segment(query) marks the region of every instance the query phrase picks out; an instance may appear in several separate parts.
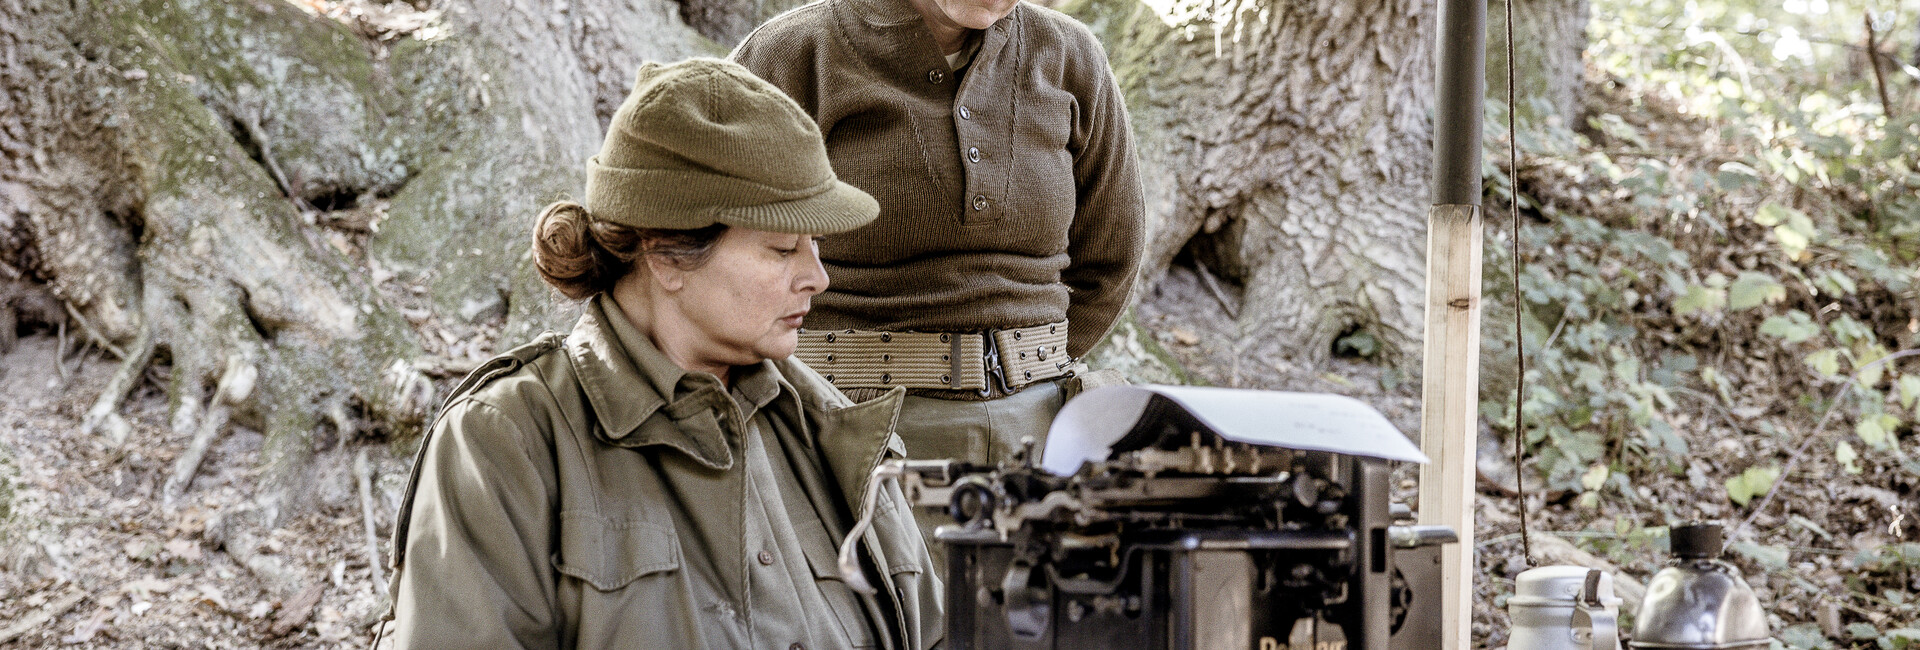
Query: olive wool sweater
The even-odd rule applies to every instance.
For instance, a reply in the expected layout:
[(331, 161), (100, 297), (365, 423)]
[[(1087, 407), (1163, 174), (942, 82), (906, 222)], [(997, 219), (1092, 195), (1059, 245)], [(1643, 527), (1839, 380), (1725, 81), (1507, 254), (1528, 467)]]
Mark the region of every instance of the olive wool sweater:
[(1069, 354), (1082, 356), (1104, 335), (1123, 309), (1138, 266), (1142, 242), (1142, 202), (1125, 106), (1103, 51), (1089, 30), (1063, 14), (1025, 3), (977, 35), (978, 49), (967, 66), (954, 72), (908, 0), (819, 0), (771, 20), (743, 41), (731, 57), (791, 95), (817, 121), (839, 179), (874, 195), (882, 208), (878, 219), (862, 229), (825, 238), (819, 251), (833, 281), (827, 292), (815, 298), (807, 327), (954, 332), (984, 331), (1071, 320)]

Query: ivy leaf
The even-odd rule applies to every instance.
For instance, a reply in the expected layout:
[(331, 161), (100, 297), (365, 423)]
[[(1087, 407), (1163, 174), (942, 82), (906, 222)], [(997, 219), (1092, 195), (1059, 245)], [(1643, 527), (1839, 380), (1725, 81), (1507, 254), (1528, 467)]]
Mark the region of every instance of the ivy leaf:
[(1899, 391), (1899, 404), (1904, 408), (1913, 409), (1916, 399), (1920, 399), (1920, 376), (1906, 375), (1901, 377), (1898, 383)]
[(1763, 566), (1774, 569), (1783, 569), (1787, 567), (1790, 559), (1790, 553), (1784, 546), (1764, 545), (1748, 542), (1737, 542), (1728, 546), (1730, 550)]
[(1726, 290), (1707, 286), (1691, 285), (1686, 287), (1684, 294), (1674, 301), (1673, 308), (1676, 315), (1684, 315), (1698, 312), (1705, 313), (1720, 312), (1727, 304), (1728, 297)]
[(1605, 463), (1594, 463), (1580, 479), (1581, 485), (1589, 491), (1599, 490), (1605, 483), (1611, 472)]
[(1732, 284), (1727, 293), (1727, 301), (1730, 308), (1737, 311), (1747, 309), (1765, 304), (1783, 301), (1786, 296), (1785, 287), (1771, 277), (1758, 273), (1744, 272)]
[(1836, 348), (1826, 348), (1809, 355), (1806, 359), (1806, 363), (1823, 376), (1831, 377), (1839, 374), (1839, 355), (1841, 351)]
[(1768, 202), (1759, 209), (1753, 218), (1756, 223), (1763, 226), (1771, 226), (1775, 235), (1790, 259), (1798, 261), (1816, 233), (1811, 218), (1799, 210), (1773, 202)]
[(1846, 441), (1841, 441), (1836, 445), (1835, 456), (1837, 462), (1841, 463), (1847, 473), (1856, 475), (1862, 473), (1862, 469), (1857, 464), (1858, 455), (1850, 443)]
[(1777, 466), (1771, 467), (1753, 467), (1745, 470), (1741, 475), (1725, 480), (1729, 499), (1739, 506), (1746, 507), (1753, 497), (1764, 494), (1772, 487), (1780, 472)]
[(1876, 449), (1885, 449), (1890, 432), (1883, 426), (1883, 422), (1879, 417), (1868, 416), (1863, 418), (1856, 424), (1855, 433), (1861, 440)]
[(1820, 332), (1820, 328), (1805, 311), (1791, 310), (1784, 314), (1770, 317), (1764, 321), (1759, 329), (1760, 334), (1775, 336), (1783, 339), (1788, 343), (1799, 343), (1807, 340)]

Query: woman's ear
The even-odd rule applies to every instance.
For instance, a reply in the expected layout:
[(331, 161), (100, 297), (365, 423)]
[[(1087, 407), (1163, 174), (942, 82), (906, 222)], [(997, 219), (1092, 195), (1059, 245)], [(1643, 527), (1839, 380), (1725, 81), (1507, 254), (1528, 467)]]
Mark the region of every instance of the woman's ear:
[(659, 255), (643, 254), (641, 258), (651, 276), (656, 279), (660, 286), (669, 293), (676, 292), (684, 287), (686, 272), (665, 257)]

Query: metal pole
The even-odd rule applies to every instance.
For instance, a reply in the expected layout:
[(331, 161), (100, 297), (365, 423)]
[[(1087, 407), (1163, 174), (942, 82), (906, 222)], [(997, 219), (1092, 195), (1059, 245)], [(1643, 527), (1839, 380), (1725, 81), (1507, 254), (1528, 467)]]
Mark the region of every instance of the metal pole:
[(1485, 39), (1487, 6), (1485, 0), (1439, 0), (1433, 185), (1435, 205), (1480, 205), (1482, 192), (1481, 171), (1482, 118), (1485, 92)]
[(1441, 551), (1443, 631), (1440, 649), (1463, 650), (1470, 647), (1474, 567), (1473, 493), (1477, 412), (1482, 232), (1481, 199), (1481, 150), (1485, 52), (1485, 0), (1439, 0), (1433, 185), (1434, 203), (1429, 214), (1427, 315), (1424, 354), (1421, 446), (1432, 461), (1420, 470), (1420, 523), (1452, 526), (1459, 534), (1459, 542)]

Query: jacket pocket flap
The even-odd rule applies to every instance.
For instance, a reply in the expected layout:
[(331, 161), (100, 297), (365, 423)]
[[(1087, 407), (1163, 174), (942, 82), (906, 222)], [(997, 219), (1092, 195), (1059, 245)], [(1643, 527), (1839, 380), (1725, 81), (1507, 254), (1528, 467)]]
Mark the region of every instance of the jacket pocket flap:
[(640, 577), (651, 573), (677, 570), (680, 566), (680, 548), (673, 528), (645, 521), (614, 519), (589, 512), (561, 512), (558, 551), (553, 559), (556, 571), (580, 579), (600, 591), (614, 591)]

